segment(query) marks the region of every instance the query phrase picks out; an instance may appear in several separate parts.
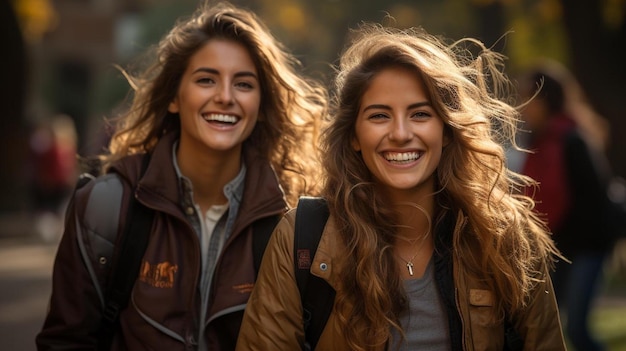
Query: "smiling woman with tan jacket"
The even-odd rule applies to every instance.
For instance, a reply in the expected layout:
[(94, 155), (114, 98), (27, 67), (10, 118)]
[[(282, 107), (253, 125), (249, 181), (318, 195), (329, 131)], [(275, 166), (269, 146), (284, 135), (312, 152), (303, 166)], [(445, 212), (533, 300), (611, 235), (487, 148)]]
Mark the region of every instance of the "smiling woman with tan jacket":
[[(326, 280), (336, 292), (333, 310), (314, 350), (551, 350), (565, 350), (560, 321), (549, 273), (553, 258), (559, 255), (543, 223), (534, 215), (532, 199), (513, 192), (515, 186), (534, 182), (506, 169), (502, 142), (513, 139), (518, 112), (499, 95), (508, 81), (500, 71), (502, 58), (471, 38), (450, 45), (418, 29), (400, 30), (364, 24), (341, 59), (337, 81), (335, 114), (323, 136), (322, 153), (325, 174), (324, 195), (331, 213), (311, 266), (311, 273)], [(246, 307), (236, 351), (299, 350), (304, 345), (303, 312), (294, 275), (293, 243), (295, 214), (293, 210), (279, 223), (268, 246), (255, 288)], [(468, 44), (481, 50), (477, 58), (468, 57)]]

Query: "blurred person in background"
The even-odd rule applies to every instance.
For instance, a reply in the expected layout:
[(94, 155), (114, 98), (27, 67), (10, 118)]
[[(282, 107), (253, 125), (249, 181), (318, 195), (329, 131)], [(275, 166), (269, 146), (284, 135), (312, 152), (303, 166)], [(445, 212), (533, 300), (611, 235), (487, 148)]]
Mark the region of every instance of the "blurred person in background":
[[(76, 191), (69, 207), (65, 230), (54, 264), (53, 289), (47, 318), (36, 340), (39, 350), (102, 349), (103, 344), (112, 343), (111, 350), (233, 350), (245, 306), (256, 277), (253, 255), (253, 227), (271, 217), (279, 218), (296, 200), (300, 194), (314, 193), (316, 127), (326, 110), (327, 93), (320, 85), (299, 75), (300, 64), (274, 37), (255, 14), (227, 3), (202, 5), (192, 17), (180, 21), (157, 45), (153, 63), (140, 77), (125, 72), (134, 92), (133, 103), (127, 114), (123, 115), (109, 146), (111, 154), (103, 155), (105, 174)], [(108, 262), (93, 254), (99, 243), (87, 235), (85, 206), (92, 191), (104, 181), (111, 181), (112, 174), (124, 188), (118, 227), (124, 229), (131, 196), (155, 213), (140, 273), (134, 283), (128, 306), (122, 310), (112, 340), (98, 340), (103, 311)], [(100, 208), (98, 212), (106, 213), (111, 208)], [(146, 162), (145, 173), (139, 171)]]
[(556, 62), (544, 61), (521, 79), (521, 90), (523, 101), (528, 101), (522, 108), (523, 128), (530, 132), (524, 134), (525, 147), (532, 152), (527, 154), (521, 172), (539, 182), (538, 188), (526, 189), (536, 202), (536, 211), (544, 217), (558, 247), (571, 264), (562, 260), (557, 263), (553, 276), (555, 291), (563, 317), (566, 335), (577, 350), (584, 351), (604, 350), (602, 344), (592, 336), (589, 325), (590, 310), (600, 287), (605, 259), (613, 247), (617, 231), (611, 218), (607, 193), (610, 171), (604, 152), (607, 144), (608, 127), (606, 121), (598, 115), (586, 101), (581, 88), (567, 69)]
[(31, 180), (32, 200), (36, 218), (35, 225), (37, 232), (44, 240), (51, 241), (59, 237), (62, 231), (62, 223), (67, 202), (78, 175), (77, 158), (77, 136), (74, 121), (68, 115), (58, 115), (38, 123), (33, 130), (29, 139), (29, 145), (31, 156), (31, 165), (29, 171)]

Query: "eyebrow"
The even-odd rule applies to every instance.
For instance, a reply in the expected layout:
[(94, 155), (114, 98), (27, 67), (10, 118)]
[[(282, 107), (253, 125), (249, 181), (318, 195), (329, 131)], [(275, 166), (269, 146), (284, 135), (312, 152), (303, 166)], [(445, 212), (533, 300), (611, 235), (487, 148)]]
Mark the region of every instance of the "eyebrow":
[[(389, 110), (393, 109), (390, 106), (382, 104), (371, 104), (373, 105), (369, 105), (363, 109), (363, 113), (364, 112), (371, 109), (378, 109)], [(420, 102), (412, 104), (407, 107), (407, 110), (427, 106), (431, 106), (431, 103), (428, 101), (422, 101), (424, 102)]]
[[(200, 72), (208, 73), (217, 75), (221, 75), (219, 71), (215, 69), (206, 67), (200, 67), (193, 72), (193, 74)], [(258, 78), (256, 74), (250, 71), (240, 71), (242, 72), (237, 72), (234, 77), (250, 77), (254, 78), (258, 80)]]

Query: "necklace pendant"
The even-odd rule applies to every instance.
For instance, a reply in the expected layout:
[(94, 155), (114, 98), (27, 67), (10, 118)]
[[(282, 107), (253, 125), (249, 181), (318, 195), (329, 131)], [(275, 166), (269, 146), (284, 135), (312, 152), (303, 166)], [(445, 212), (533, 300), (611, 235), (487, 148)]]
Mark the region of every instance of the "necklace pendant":
[(413, 276), (414, 275), (413, 270), (413, 263), (408, 261), (406, 265), (410, 276)]

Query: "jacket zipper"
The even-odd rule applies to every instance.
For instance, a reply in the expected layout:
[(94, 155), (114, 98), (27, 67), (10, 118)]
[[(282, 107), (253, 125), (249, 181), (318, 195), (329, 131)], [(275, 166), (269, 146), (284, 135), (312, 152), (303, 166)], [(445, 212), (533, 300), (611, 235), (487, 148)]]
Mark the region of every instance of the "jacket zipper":
[[(188, 309), (192, 312), (189, 318), (191, 319), (190, 324), (193, 328), (193, 332), (186, 331), (185, 342), (187, 348), (194, 351), (198, 343), (195, 339), (195, 335), (199, 329), (199, 318), (195, 315), (197, 314), (196, 301), (196, 291), (200, 274), (200, 256), (198, 253), (200, 249), (199, 239), (195, 232), (195, 230), (185, 215), (181, 213), (178, 207), (174, 206), (175, 210), (171, 210), (171, 206), (149, 206), (150, 201), (141, 200), (138, 195), (141, 188), (138, 184), (135, 197), (145, 206), (155, 211), (160, 212), (182, 223), (187, 228), (187, 232), (191, 234), (191, 240), (194, 244), (195, 250), (191, 250), (190, 255), (191, 260), (195, 263), (193, 269), (194, 280), (196, 283), (189, 291), (188, 299), (189, 303)], [(170, 203), (172, 202), (152, 193), (151, 191), (143, 190), (144, 196), (149, 198), (154, 196), (158, 197), (159, 201), (152, 201), (155, 203)]]

